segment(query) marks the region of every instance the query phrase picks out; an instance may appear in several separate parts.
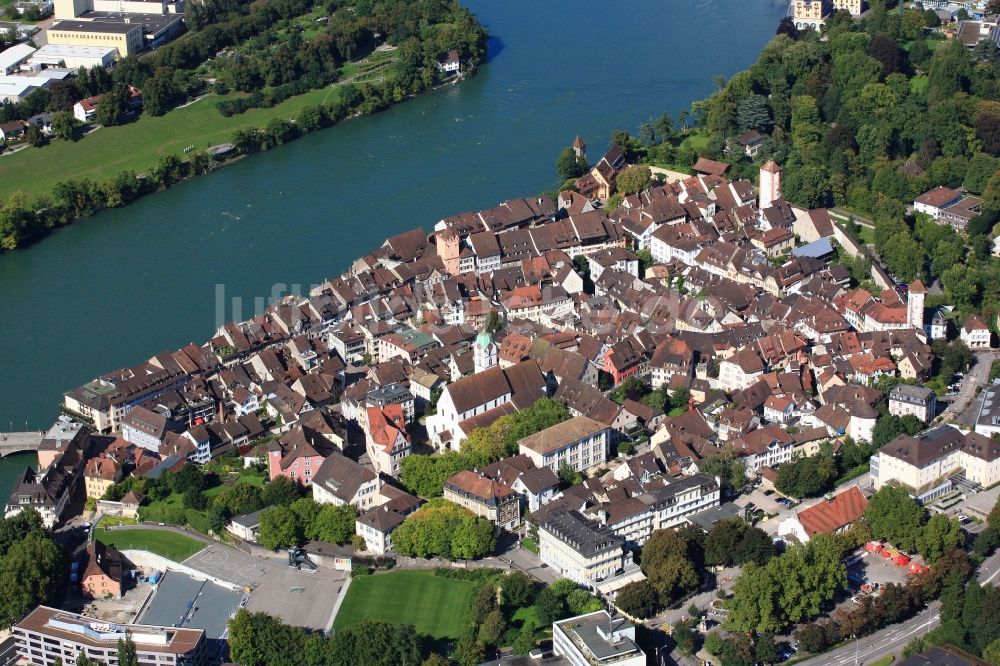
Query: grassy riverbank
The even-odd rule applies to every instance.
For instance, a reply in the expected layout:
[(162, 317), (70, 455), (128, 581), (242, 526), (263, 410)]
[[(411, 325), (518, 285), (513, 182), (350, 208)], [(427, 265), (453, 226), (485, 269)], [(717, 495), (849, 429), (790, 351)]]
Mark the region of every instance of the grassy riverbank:
[(234, 131), (265, 126), (273, 118), (292, 119), (306, 106), (332, 102), (338, 95), (338, 87), (327, 87), (292, 97), (271, 108), (257, 108), (226, 118), (217, 109), (214, 103), (227, 97), (211, 95), (159, 117), (143, 115), (135, 122), (121, 126), (100, 128), (77, 142), (55, 140), (41, 149), (27, 148), (12, 155), (0, 157), (0, 198), (7, 198), (17, 191), (32, 197), (51, 193), (56, 183), (72, 178), (88, 178), (98, 182), (103, 182), (126, 170), (141, 172), (153, 169), (164, 155), (182, 155), (185, 148), (193, 145), (195, 151), (229, 141)]

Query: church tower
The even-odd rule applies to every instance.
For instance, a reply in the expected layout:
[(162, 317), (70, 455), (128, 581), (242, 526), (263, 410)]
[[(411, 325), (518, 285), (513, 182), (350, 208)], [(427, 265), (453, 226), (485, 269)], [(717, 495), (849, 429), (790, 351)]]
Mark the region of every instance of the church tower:
[(772, 160), (768, 160), (760, 169), (759, 176), (759, 208), (762, 209), (772, 206), (773, 202), (781, 198), (781, 167)]
[(473, 346), (474, 358), (474, 372), (478, 374), (498, 364), (498, 348), (491, 334), (484, 328), (477, 336)]
[(924, 326), (924, 302), (927, 291), (926, 287), (920, 279), (916, 279), (909, 285), (907, 299), (907, 326), (923, 331)]
[(586, 144), (578, 134), (574, 140), (571, 146), (573, 150), (575, 155), (579, 158), (586, 160)]

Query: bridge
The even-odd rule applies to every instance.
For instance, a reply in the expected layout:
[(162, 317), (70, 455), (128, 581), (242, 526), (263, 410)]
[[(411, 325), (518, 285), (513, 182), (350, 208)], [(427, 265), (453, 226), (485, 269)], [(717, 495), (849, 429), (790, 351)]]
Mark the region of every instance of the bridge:
[(0, 458), (19, 452), (36, 451), (39, 449), (45, 433), (40, 431), (35, 431), (31, 432), (0, 432)]

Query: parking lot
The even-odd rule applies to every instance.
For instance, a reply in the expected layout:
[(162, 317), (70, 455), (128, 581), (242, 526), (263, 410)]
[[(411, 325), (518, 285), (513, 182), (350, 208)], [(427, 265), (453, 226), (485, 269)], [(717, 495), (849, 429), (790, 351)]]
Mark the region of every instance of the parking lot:
[(848, 571), (849, 576), (855, 576), (867, 583), (877, 583), (884, 585), (889, 583), (902, 584), (906, 582), (908, 567), (898, 565), (876, 553), (865, 552), (859, 561), (849, 566)]
[(324, 630), (330, 621), (338, 594), (347, 577), (346, 573), (323, 567), (314, 572), (296, 570), (287, 566), (282, 559), (262, 559), (222, 545), (211, 545), (184, 561), (185, 565), (215, 577), (251, 589), (251, 595), (247, 608), (252, 611), (263, 611), (281, 618), (287, 623), (319, 630)]

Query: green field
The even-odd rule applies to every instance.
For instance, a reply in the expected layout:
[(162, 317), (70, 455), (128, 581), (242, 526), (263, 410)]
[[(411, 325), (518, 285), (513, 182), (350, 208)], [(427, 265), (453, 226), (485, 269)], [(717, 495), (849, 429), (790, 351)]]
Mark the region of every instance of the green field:
[(271, 108), (257, 108), (226, 118), (216, 109), (215, 102), (226, 98), (212, 95), (158, 117), (143, 115), (136, 121), (126, 125), (99, 129), (75, 142), (55, 140), (43, 148), (28, 148), (11, 155), (0, 157), (0, 197), (5, 198), (18, 191), (33, 196), (50, 193), (56, 183), (73, 178), (89, 178), (101, 183), (126, 170), (141, 172), (154, 168), (162, 156), (169, 154), (183, 156), (185, 149), (192, 145), (196, 151), (227, 142), (235, 130), (264, 126), (273, 118), (291, 119), (298, 115), (303, 107), (332, 101), (338, 93), (336, 88), (327, 87), (292, 97)]
[(207, 545), (202, 542), (172, 531), (145, 529), (122, 529), (111, 531), (105, 531), (101, 529), (95, 529), (94, 534), (97, 540), (120, 549), (127, 549), (146, 550), (175, 561), (180, 562), (203, 549)]
[(925, 94), (929, 83), (929, 79), (925, 74), (921, 74), (910, 79), (910, 90), (915, 94)]
[(334, 623), (334, 629), (341, 629), (367, 619), (396, 623), (414, 624), (417, 632), (436, 638), (458, 638), (467, 623), (467, 616), (475, 587), (474, 582), (438, 577), (432, 571), (400, 570), (388, 573), (354, 578)]

